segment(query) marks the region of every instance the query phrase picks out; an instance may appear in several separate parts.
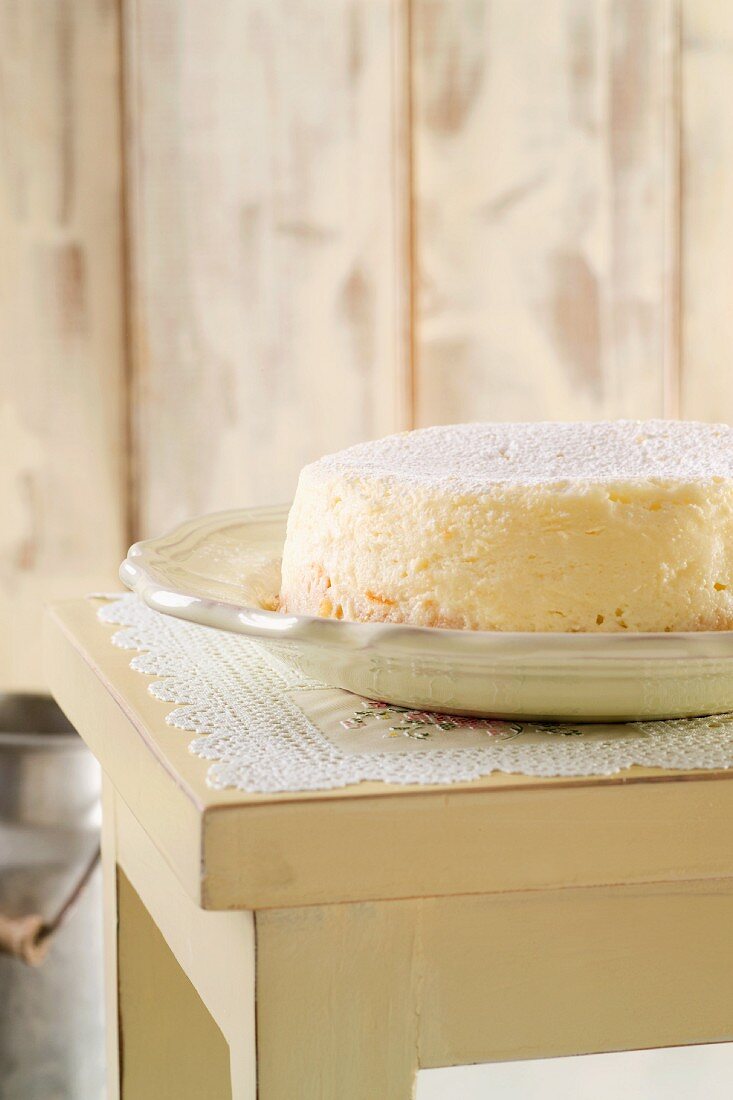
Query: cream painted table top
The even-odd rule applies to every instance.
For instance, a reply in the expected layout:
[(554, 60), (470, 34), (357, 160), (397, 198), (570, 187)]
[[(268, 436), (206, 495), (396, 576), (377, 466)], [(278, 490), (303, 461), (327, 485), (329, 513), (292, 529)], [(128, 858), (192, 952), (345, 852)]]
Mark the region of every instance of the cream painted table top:
[(145, 678), (129, 668), (130, 654), (109, 644), (113, 628), (97, 621), (94, 603), (82, 599), (53, 607), (47, 618), (46, 657), (50, 688), (103, 766), (105, 781), (103, 864), (106, 872), (109, 1100), (207, 1099), (208, 1100), (410, 1100), (419, 1068), (733, 1039), (733, 772), (669, 772), (636, 768), (609, 778), (541, 779), (502, 775), (444, 787), (404, 787), (374, 783), (320, 792), (258, 795), (206, 786), (207, 762), (188, 753), (188, 735), (165, 724), (168, 705), (150, 696)]
[(171, 705), (149, 696), (146, 678), (129, 669), (130, 654), (109, 644), (114, 629), (97, 621), (93, 602), (81, 600), (56, 605), (48, 615), (46, 644), (51, 688), (134, 813), (164, 855), (191, 897), (207, 908), (278, 906), (514, 889), (714, 876), (733, 870), (733, 772), (679, 772), (635, 767), (612, 777), (547, 779), (495, 774), (470, 782), (441, 787), (394, 786), (372, 782), (329, 791), (262, 795), (207, 787), (205, 762), (188, 753), (188, 734), (165, 724)]

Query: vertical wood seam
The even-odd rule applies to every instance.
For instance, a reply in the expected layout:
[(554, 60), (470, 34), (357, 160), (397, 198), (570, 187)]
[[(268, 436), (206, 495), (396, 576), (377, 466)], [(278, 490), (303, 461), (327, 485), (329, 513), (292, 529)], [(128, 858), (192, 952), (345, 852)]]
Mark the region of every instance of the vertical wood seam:
[(122, 402), (124, 462), (123, 471), (124, 517), (126, 537), (128, 545), (140, 537), (139, 491), (139, 465), (134, 411), (136, 382), (136, 364), (133, 313), (133, 256), (132, 167), (129, 162), (129, 152), (132, 148), (131, 134), (132, 124), (130, 82), (132, 78), (130, 71), (131, 57), (128, 28), (137, 24), (135, 17), (135, 0), (118, 0), (119, 35), (118, 39), (119, 59), (120, 147), (120, 237), (121, 259), (121, 302), (123, 345), (122, 365), (124, 393)]
[(664, 279), (663, 296), (663, 415), (667, 418), (678, 418), (680, 414), (683, 364), (681, 355), (683, 315), (681, 264), (683, 163), (682, 158), (682, 75), (681, 66), (682, 18), (680, 0), (670, 0), (665, 12), (664, 54), (665, 80), (667, 91), (664, 114), (665, 188), (666, 193), (664, 201), (665, 221), (662, 246)]
[(407, 391), (406, 410), (408, 422), (406, 427), (412, 429), (416, 427), (417, 419), (417, 324), (418, 262), (416, 193), (414, 76), (414, 10), (415, 0), (404, 0), (404, 48), (403, 52), (404, 82), (405, 145), (406, 211), (406, 320), (406, 357)]

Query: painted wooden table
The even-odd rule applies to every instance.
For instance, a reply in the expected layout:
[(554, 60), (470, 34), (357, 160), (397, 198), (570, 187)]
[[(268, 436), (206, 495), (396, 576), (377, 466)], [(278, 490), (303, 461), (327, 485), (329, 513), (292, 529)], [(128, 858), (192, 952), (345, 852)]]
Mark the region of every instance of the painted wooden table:
[(110, 1096), (133, 1100), (219, 1100), (408, 1100), (418, 1068), (733, 1039), (733, 774), (666, 772), (637, 768), (610, 778), (547, 780), (501, 775), (445, 787), (403, 787), (372, 783), (332, 791), (266, 795), (208, 789), (205, 762), (187, 752), (188, 736), (163, 721), (170, 706), (149, 696), (145, 677), (129, 669), (130, 654), (109, 644), (111, 628), (97, 622), (92, 604), (81, 600), (55, 606), (47, 618), (47, 671), (53, 693), (101, 763), (105, 776), (104, 827)]

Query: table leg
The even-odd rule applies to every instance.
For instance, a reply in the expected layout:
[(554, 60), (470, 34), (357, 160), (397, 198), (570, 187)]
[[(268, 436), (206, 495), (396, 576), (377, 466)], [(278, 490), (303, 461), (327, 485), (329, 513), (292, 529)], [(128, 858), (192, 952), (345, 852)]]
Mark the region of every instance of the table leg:
[(115, 795), (109, 780), (103, 776), (102, 787), (102, 831), (101, 840), (103, 879), (104, 928), (105, 1010), (107, 1100), (120, 1100), (120, 1091), (117, 945), (118, 917), (116, 829), (115, 824)]
[(254, 961), (254, 921), (251, 912), (213, 912), (202, 910), (187, 894), (120, 796), (114, 793), (119, 925), (117, 935), (117, 975), (119, 1014), (121, 1100), (237, 1100), (255, 1100)]
[(257, 912), (256, 917), (257, 961), (258, 1100), (408, 1100), (412, 1097), (418, 1062), (417, 1044), (419, 995), (419, 924), (415, 923), (412, 902), (350, 904)]
[(120, 870), (118, 881), (119, 913), (119, 939), (118, 944), (120, 1023), (122, 1043), (122, 1100), (201, 1100), (230, 1100), (232, 1095), (228, 1044), (124, 873)]

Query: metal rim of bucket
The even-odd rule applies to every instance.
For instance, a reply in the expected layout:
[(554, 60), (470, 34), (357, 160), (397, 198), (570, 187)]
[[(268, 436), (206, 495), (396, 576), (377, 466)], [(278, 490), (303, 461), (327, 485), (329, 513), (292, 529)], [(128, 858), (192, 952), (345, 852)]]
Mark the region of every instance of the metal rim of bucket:
[(0, 747), (9, 749), (66, 750), (83, 747), (81, 739), (59, 707), (49, 695), (29, 693), (0, 693)]
[[(83, 741), (51, 696), (38, 693), (0, 693), (0, 749), (19, 750), (75, 750), (84, 748)], [(0, 953), (13, 955), (32, 965), (38, 965), (43, 961), (55, 932), (62, 926), (87, 885), (100, 859), (98, 844), (69, 889), (68, 893), (51, 919), (46, 921), (38, 912), (12, 918), (0, 911)]]

